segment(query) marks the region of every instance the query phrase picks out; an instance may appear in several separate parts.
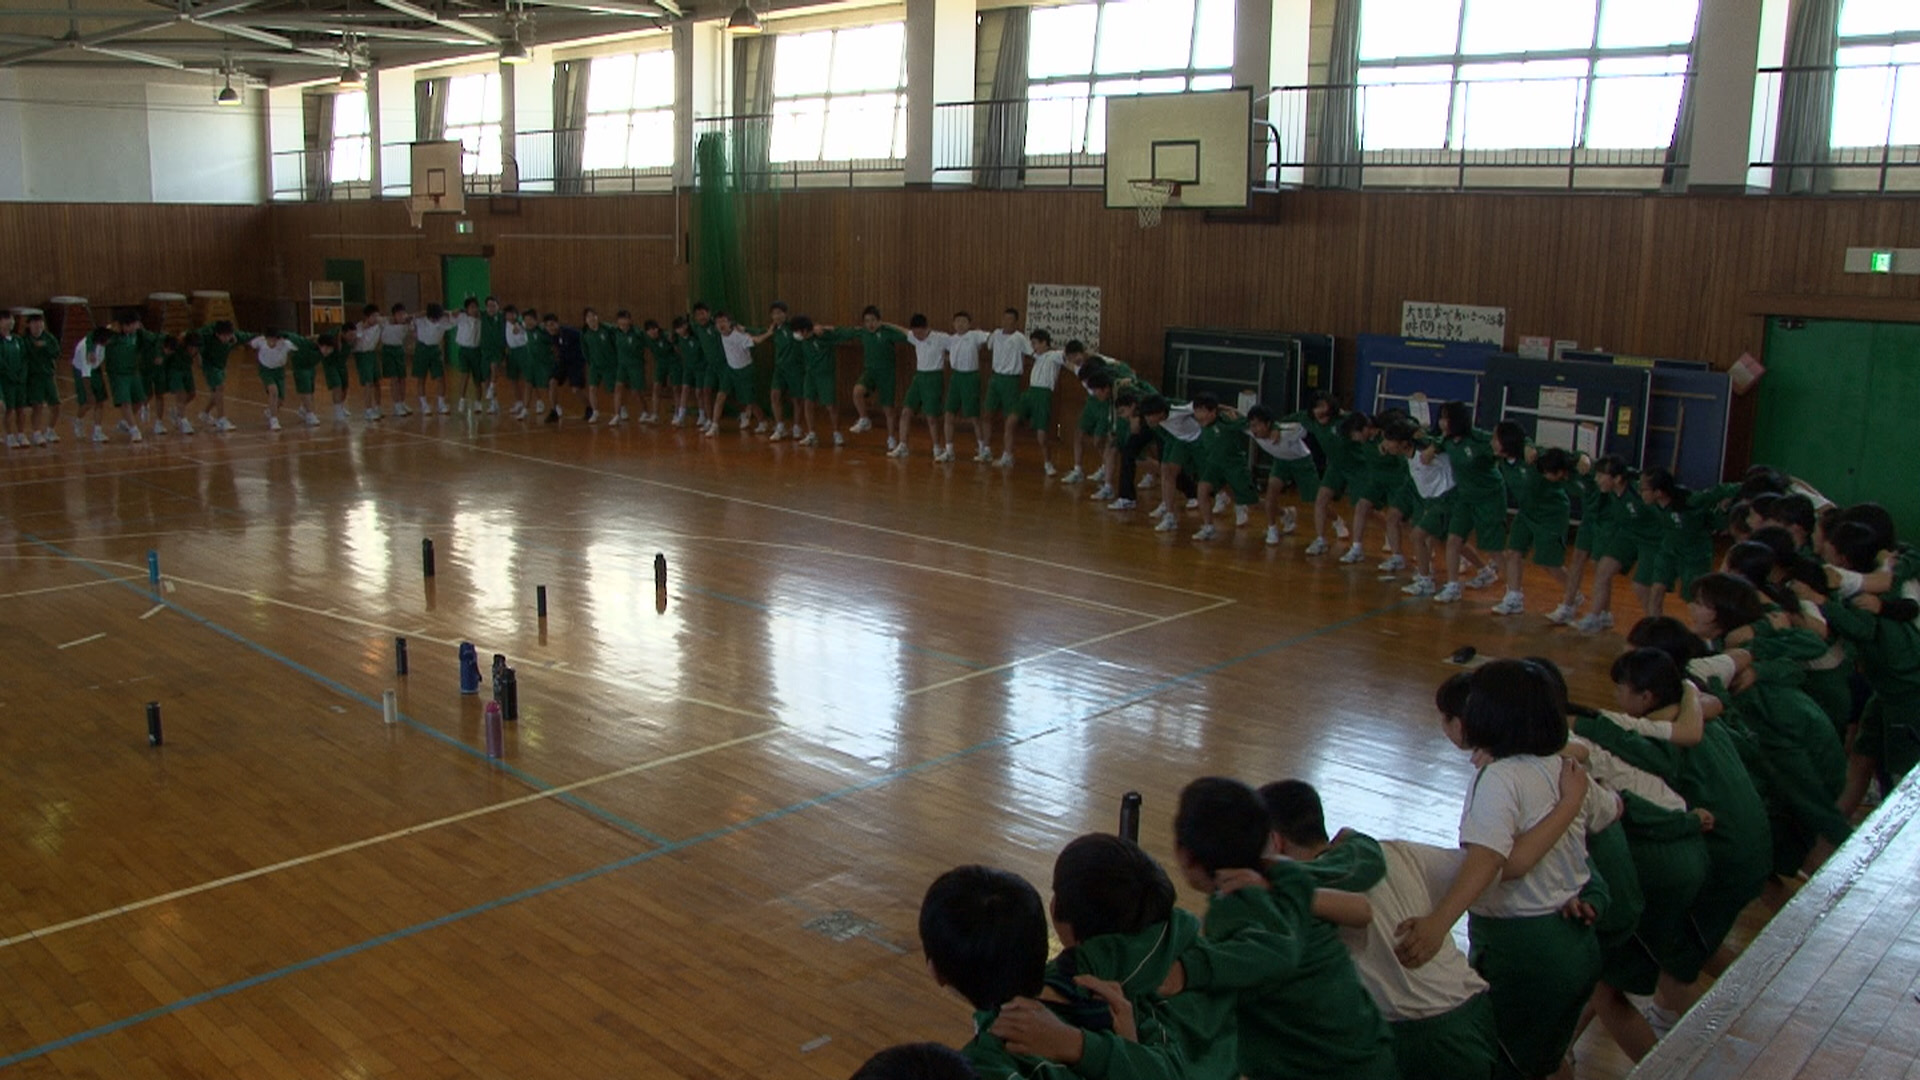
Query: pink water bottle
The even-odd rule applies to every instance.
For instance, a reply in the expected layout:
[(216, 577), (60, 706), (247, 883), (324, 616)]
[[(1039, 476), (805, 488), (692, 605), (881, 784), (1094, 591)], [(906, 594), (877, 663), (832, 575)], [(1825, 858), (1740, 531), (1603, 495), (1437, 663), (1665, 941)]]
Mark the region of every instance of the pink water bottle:
[(488, 758), (494, 760), (502, 760), (504, 755), (504, 738), (503, 715), (500, 703), (496, 701), (488, 701), (484, 708), (484, 730), (485, 750)]

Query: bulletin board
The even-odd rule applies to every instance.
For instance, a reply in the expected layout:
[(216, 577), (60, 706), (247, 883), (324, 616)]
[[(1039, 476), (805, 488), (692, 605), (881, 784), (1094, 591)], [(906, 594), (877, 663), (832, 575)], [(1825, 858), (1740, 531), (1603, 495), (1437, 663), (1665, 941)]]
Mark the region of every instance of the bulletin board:
[(1096, 286), (1029, 284), (1025, 325), (1030, 330), (1045, 330), (1051, 335), (1056, 347), (1064, 347), (1068, 341), (1077, 339), (1092, 349), (1098, 349), (1100, 337), (1101, 289)]

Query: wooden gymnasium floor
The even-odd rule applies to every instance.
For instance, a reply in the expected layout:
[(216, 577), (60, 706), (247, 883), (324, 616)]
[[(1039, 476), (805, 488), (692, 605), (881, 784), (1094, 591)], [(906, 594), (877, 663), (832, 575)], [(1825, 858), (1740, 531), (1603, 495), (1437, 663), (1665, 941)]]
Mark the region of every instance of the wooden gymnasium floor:
[[(1452, 608), (1402, 600), (1397, 581), (1301, 555), (1302, 537), (1270, 550), (1254, 528), (1207, 547), (1088, 502), (1085, 488), (1042, 481), (1028, 444), (1018, 470), (883, 458), (873, 434), (840, 451), (656, 430), (419, 420), (264, 433), (256, 409), (238, 403), (244, 431), (0, 458), (0, 622), (6, 645), (0, 733), (0, 1071), (16, 1076), (843, 1077), (872, 1050), (900, 1040), (968, 1038), (968, 1008), (933, 986), (917, 953), (916, 906), (929, 879), (959, 862), (1001, 863), (1046, 886), (1053, 854), (1075, 834), (1111, 828), (1124, 790), (1146, 794), (1144, 842), (1166, 859), (1172, 799), (1192, 776), (1307, 777), (1323, 788), (1333, 825), (1451, 844), (1469, 767), (1436, 730), (1430, 696), (1459, 644), (1497, 655), (1547, 654), (1568, 668), (1576, 694), (1599, 700), (1617, 641), (1486, 615), (1492, 591)], [(480, 699), (457, 693), (456, 644), (464, 639), (517, 665), (522, 715), (498, 769), (481, 752)], [(1592, 1035), (1579, 1048), (1583, 1076), (1620, 1076), (1624, 1059)], [(166, 746), (147, 747), (143, 704), (163, 703)], [(656, 551), (672, 572), (664, 610), (651, 585)], [(411, 675), (394, 677), (393, 635), (410, 639)], [(404, 721), (383, 726), (379, 698), (397, 686)], [(437, 543), (438, 577), (422, 579), (421, 538)], [(157, 596), (146, 583), (149, 548), (165, 575)], [(538, 584), (550, 587), (551, 618), (535, 620)]]

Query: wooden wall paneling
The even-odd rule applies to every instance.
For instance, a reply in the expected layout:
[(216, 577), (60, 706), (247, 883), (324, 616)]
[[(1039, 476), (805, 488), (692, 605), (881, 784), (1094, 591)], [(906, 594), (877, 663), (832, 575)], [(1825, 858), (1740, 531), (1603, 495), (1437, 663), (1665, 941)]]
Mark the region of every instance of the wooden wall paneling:
[(234, 294), (236, 305), (258, 303), (264, 295), (257, 285), (261, 263), (271, 259), (267, 208), (251, 206), (0, 203), (0, 304), (40, 306), (52, 295), (81, 295), (98, 306), (142, 303), (151, 292), (225, 289)]

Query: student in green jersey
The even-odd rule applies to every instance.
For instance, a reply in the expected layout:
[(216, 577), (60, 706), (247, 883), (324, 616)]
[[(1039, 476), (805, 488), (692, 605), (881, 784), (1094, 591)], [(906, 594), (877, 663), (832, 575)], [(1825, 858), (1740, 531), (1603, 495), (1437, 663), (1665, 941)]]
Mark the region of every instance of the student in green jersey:
[(1057, 471), (1052, 461), (1049, 434), (1052, 424), (1052, 394), (1060, 372), (1064, 365), (1064, 351), (1054, 348), (1050, 335), (1044, 330), (1034, 330), (1029, 339), (1035, 351), (1028, 386), (1006, 418), (1002, 454), (997, 463), (999, 467), (1008, 468), (1014, 464), (1014, 441), (1017, 428), (1022, 422), (1034, 432), (1039, 446), (1045, 476), (1054, 477)]
[(1229, 495), (1234, 506), (1235, 527), (1246, 526), (1255, 497), (1249, 469), (1248, 423), (1234, 410), (1222, 406), (1215, 395), (1202, 392), (1193, 399), (1193, 417), (1201, 429), (1196, 452), (1199, 508), (1203, 525), (1193, 538), (1197, 541), (1211, 541), (1218, 536), (1213, 519), (1219, 508), (1215, 505), (1215, 494)]
[(116, 333), (110, 326), (99, 326), (77, 343), (70, 359), (75, 389), (75, 437), (81, 439), (91, 428), (91, 441), (96, 444), (108, 441), (102, 423), (110, 399), (104, 373), (104, 359), (105, 345)]
[(1490, 432), (1473, 427), (1473, 408), (1465, 401), (1451, 401), (1441, 406), (1441, 448), (1449, 460), (1456, 489), (1447, 524), (1444, 572), (1448, 582), (1434, 597), (1436, 604), (1461, 600), (1465, 587), (1480, 588), (1498, 581), (1498, 571), (1489, 563), (1463, 587), (1458, 576), (1470, 537), (1480, 550), (1497, 553), (1505, 547), (1507, 498)]
[(506, 354), (505, 329), (507, 317), (500, 301), (496, 297), (488, 296), (480, 316), (480, 362), (471, 366), (472, 377), (484, 386), (483, 395), (486, 401), (485, 410), (490, 414), (498, 413), (497, 389), (504, 376)]
[(350, 365), (349, 351), (354, 347), (355, 339), (352, 330), (334, 331), (335, 348), (323, 357), (319, 369), (332, 404), (332, 418), (335, 423), (346, 423), (350, 418), (346, 404)]
[(713, 400), (718, 389), (725, 364), (724, 353), (710, 307), (705, 301), (697, 301), (691, 309), (691, 334), (698, 347), (699, 361), (697, 368), (696, 392), (699, 405), (697, 421), (703, 427), (722, 418), (714, 413)]
[(639, 419), (644, 423), (657, 423), (662, 413), (662, 393), (676, 393), (679, 383), (679, 358), (671, 340), (656, 319), (646, 319), (642, 326), (642, 346), (653, 367), (654, 375), (649, 393), (649, 404)]
[(615, 376), (611, 404), (607, 410), (606, 422), (610, 427), (629, 419), (624, 399), (628, 393), (633, 394), (637, 405), (639, 391), (645, 384), (645, 353), (642, 345), (643, 335), (641, 329), (635, 325), (629, 310), (621, 309), (616, 314), (613, 331)]
[[(768, 441), (781, 441), (790, 434), (799, 439), (799, 415), (805, 380), (805, 367), (799, 344), (788, 325), (790, 315), (787, 303), (776, 301), (770, 306), (766, 331), (773, 340), (774, 361), (769, 394), (770, 409), (773, 426)], [(761, 331), (749, 331), (757, 335)]]
[(837, 428), (835, 390), (838, 346), (844, 342), (855, 340), (860, 332), (856, 329), (816, 325), (809, 316), (794, 316), (790, 324), (793, 332), (802, 345), (802, 355), (806, 371), (802, 407), (802, 418), (808, 433), (798, 441), (804, 446), (818, 447), (820, 431), (831, 431), (834, 446), (842, 446), (845, 438)]
[(1015, 873), (982, 866), (961, 866), (940, 876), (929, 888), (920, 907), (919, 926), (922, 949), (936, 982), (962, 996), (973, 1007), (975, 1036), (960, 1050), (981, 1077), (991, 1080), (1038, 1080), (1079, 1076), (1134, 1080), (1175, 1080), (1182, 1075), (1176, 1051), (1135, 1041), (1133, 1013), (1124, 995), (1110, 983), (1093, 979), (1077, 984), (1104, 996), (1111, 1018), (1104, 1029), (1075, 1028), (1054, 1004), (1044, 1001), (1048, 942), (1047, 917), (1036, 889)]
[(373, 421), (381, 419), (380, 398), (381, 372), (380, 362), (381, 336), (385, 321), (377, 305), (368, 304), (363, 307), (361, 318), (351, 330), (351, 347), (354, 372), (362, 391), (364, 420)]
[(590, 307), (583, 310), (583, 322), (580, 332), (581, 346), (585, 361), (588, 402), (587, 423), (594, 424), (603, 419), (611, 420), (617, 414), (608, 405), (616, 400), (617, 366), (616, 332), (614, 327), (602, 322), (597, 312)]
[(29, 408), (33, 410), (30, 426), (35, 436), (35, 444), (60, 442), (57, 427), (60, 407), (56, 373), (62, 351), (59, 339), (46, 329), (44, 314), (36, 309), (28, 314), (23, 337), (27, 363), (26, 390)]
[[(194, 369), (201, 359), (199, 336), (190, 332), (179, 335), (168, 335), (163, 343), (163, 371), (165, 395), (171, 395), (172, 402), (171, 415), (176, 430), (183, 435), (193, 435), (195, 430), (188, 418), (187, 409), (196, 396)], [(157, 409), (164, 408), (166, 397), (156, 392)]]
[(556, 354), (560, 325), (558, 315), (550, 310), (543, 316), (531, 308), (523, 314), (523, 330), (527, 341), (526, 380), (536, 398), (532, 413), (546, 422), (557, 423), (559, 384)]
[(527, 324), (516, 305), (506, 305), (503, 310), (503, 331), (506, 353), (501, 371), (505, 382), (511, 385), (514, 397), (510, 416), (524, 421), (529, 415), (527, 376), (529, 339)]
[(8, 449), (24, 449), (36, 444), (26, 433), (30, 411), (26, 405), (27, 361), (24, 338), (14, 333), (16, 318), (11, 310), (0, 307), (0, 410), (4, 410), (5, 443)]
[[(1593, 482), (1603, 497), (1596, 518), (1594, 594), (1588, 613), (1573, 625), (1583, 632), (1598, 633), (1612, 628), (1614, 620), (1611, 608), (1615, 579), (1634, 569), (1643, 553), (1657, 551), (1662, 526), (1656, 515), (1639, 496), (1637, 475), (1619, 455), (1607, 454), (1596, 460), (1592, 469)], [(1648, 589), (1635, 578), (1634, 589), (1644, 605), (1648, 600)], [(1583, 519), (1582, 531), (1588, 526)]]
[(850, 435), (871, 431), (870, 409), (877, 400), (887, 426), (886, 439), (888, 452), (894, 451), (899, 442), (898, 420), (895, 351), (897, 346), (908, 342), (908, 334), (902, 327), (884, 323), (879, 307), (869, 305), (863, 310), (858, 336), (862, 349), (862, 371), (853, 389), (857, 419), (849, 430)]
[(1566, 491), (1571, 459), (1566, 450), (1555, 447), (1541, 450), (1529, 444), (1519, 423), (1501, 420), (1493, 432), (1497, 468), (1516, 508), (1503, 553), (1507, 591), (1491, 613), (1498, 615), (1519, 615), (1526, 611), (1523, 587), (1525, 561), (1530, 554), (1532, 563), (1546, 571), (1564, 593), (1566, 585), (1566, 539), (1572, 510)]
[(109, 324), (113, 332), (104, 345), (104, 369), (113, 405), (121, 410), (119, 429), (129, 435), (130, 441), (141, 442), (142, 436), (134, 410), (146, 402), (148, 394), (142, 375), (142, 356), (147, 349), (158, 349), (159, 335), (142, 329), (137, 311), (128, 310), (117, 315)]
[(699, 411), (699, 425), (704, 427), (704, 412), (700, 411), (698, 389), (701, 355), (697, 339), (693, 336), (691, 320), (687, 315), (674, 316), (671, 325), (671, 342), (676, 360), (675, 407), (670, 426), (679, 427), (687, 421), (689, 408)]

